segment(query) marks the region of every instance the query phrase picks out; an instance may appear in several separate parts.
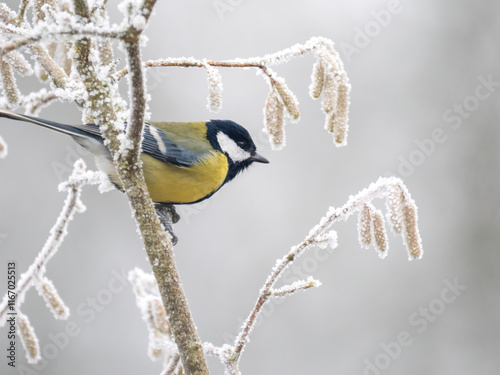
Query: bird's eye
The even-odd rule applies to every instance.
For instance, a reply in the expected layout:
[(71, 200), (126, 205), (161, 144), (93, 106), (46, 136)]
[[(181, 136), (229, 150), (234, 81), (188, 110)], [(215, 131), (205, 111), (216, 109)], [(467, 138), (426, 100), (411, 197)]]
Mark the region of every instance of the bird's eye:
[(245, 149), (246, 145), (246, 142), (244, 141), (238, 141), (237, 144), (240, 148)]

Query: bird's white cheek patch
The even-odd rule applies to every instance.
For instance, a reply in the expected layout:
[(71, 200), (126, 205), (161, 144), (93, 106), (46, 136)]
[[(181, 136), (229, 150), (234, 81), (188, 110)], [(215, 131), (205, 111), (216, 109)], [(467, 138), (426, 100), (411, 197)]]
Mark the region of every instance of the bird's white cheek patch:
[(243, 161), (251, 157), (250, 153), (244, 150), (237, 145), (236, 142), (224, 133), (222, 132), (217, 132), (217, 138), (218, 142), (222, 150), (227, 153), (234, 162), (238, 162)]

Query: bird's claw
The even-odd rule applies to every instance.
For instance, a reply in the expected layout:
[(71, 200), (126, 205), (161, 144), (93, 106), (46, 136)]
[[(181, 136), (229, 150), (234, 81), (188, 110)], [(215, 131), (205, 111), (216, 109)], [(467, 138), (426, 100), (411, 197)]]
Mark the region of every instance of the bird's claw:
[(173, 228), (173, 224), (177, 223), (180, 219), (180, 217), (176, 211), (174, 205), (170, 204), (155, 204), (155, 209), (158, 216), (165, 229), (171, 236), (171, 241), (173, 245), (176, 245), (178, 241), (178, 237), (174, 233)]

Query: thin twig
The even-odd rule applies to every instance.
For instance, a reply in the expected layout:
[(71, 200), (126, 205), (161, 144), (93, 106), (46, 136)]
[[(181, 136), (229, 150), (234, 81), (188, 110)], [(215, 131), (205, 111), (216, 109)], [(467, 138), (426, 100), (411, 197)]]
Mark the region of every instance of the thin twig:
[[(285, 63), (292, 58), (298, 57), (310, 52), (315, 51), (319, 52), (325, 49), (332, 49), (332, 42), (322, 37), (313, 37), (303, 44), (298, 44), (280, 51), (260, 57), (255, 57), (243, 59), (219, 60), (221, 61), (211, 60), (200, 60), (192, 58), (176, 58), (153, 60), (149, 61), (144, 64), (145, 68), (156, 67), (170, 67), (174, 66), (181, 67), (204, 67), (208, 65), (216, 67), (243, 68), (251, 67), (261, 69), (269, 78), (274, 79), (267, 70), (269, 66)], [(115, 74), (115, 79), (119, 80), (128, 73), (127, 69), (123, 69)]]
[(12, 51), (28, 45), (34, 44), (46, 39), (53, 39), (57, 36), (68, 36), (72, 37), (89, 36), (110, 39), (108, 38), (117, 39), (123, 37), (123, 32), (119, 31), (112, 31), (92, 30), (80, 28), (71, 28), (70, 30), (54, 31), (44, 31), (21, 39), (15, 40), (7, 44), (0, 46), (0, 57)]
[[(236, 68), (256, 68), (261, 69), (263, 73), (271, 79), (273, 79), (268, 67), (260, 63), (252, 62), (247, 62), (232, 60), (223, 60), (219, 61), (211, 60), (197, 60), (190, 58), (181, 58), (177, 59), (155, 60), (148, 61), (143, 64), (144, 68), (165, 67), (198, 67), (202, 68), (207, 65), (215, 67)], [(116, 73), (114, 76), (114, 80), (119, 80), (128, 74), (128, 69), (124, 68)]]
[[(48, 262), (58, 250), (66, 235), (69, 223), (73, 218), (75, 213), (82, 208), (80, 199), (82, 188), (85, 184), (92, 184), (98, 182), (88, 177), (82, 178), (86, 174), (85, 165), (81, 159), (75, 163), (75, 167), (73, 173), (65, 184), (68, 194), (62, 210), (57, 221), (50, 231), (50, 234), (44, 246), (33, 263), (26, 272), (22, 274), (18, 282), (16, 290), (16, 302), (20, 303), (24, 295), (33, 285), (34, 278), (40, 277), (43, 273)], [(8, 295), (6, 294), (0, 304), (0, 326), (1, 326), (8, 308)], [(18, 304), (17, 308), (21, 307)]]
[(363, 202), (368, 202), (378, 197), (384, 197), (390, 193), (390, 187), (395, 185), (399, 186), (403, 195), (403, 201), (407, 201), (411, 200), (408, 193), (401, 180), (393, 178), (381, 178), (377, 183), (372, 185), (355, 196), (350, 198), (348, 202), (340, 208), (334, 210), (330, 209), (326, 216), (322, 219), (321, 223), (312, 230), (303, 242), (296, 246), (292, 247), (290, 251), (280, 260), (277, 263), (261, 290), (255, 305), (244, 324), (240, 333), (236, 339), (234, 345), (234, 352), (233, 361), (237, 363), (245, 346), (248, 341), (248, 336), (255, 325), (258, 316), (262, 308), (269, 298), (271, 289), (287, 267), (292, 262), (308, 248), (317, 242), (317, 238), (335, 223), (341, 219), (345, 220), (354, 213), (360, 211), (363, 206)]

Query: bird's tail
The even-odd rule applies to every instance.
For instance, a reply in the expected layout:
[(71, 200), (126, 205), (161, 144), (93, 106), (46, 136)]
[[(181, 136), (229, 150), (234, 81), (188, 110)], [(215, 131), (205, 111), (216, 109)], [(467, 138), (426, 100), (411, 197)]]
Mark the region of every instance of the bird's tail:
[(35, 124), (49, 129), (75, 137), (94, 138), (99, 138), (95, 135), (88, 131), (75, 126), (59, 123), (48, 120), (30, 116), (15, 113), (5, 110), (0, 109), (0, 117), (9, 118), (9, 119), (21, 121)]

